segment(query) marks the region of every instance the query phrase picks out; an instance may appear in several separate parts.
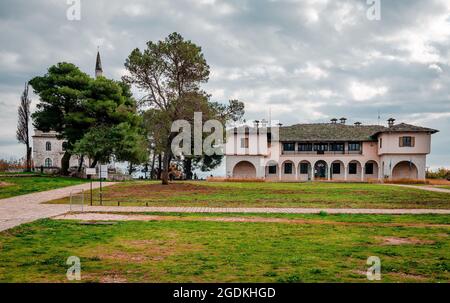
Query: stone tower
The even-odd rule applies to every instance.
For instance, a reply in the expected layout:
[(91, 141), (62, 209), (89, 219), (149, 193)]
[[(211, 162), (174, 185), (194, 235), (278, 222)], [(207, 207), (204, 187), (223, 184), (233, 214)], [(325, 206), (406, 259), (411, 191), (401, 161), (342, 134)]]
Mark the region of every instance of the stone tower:
[(98, 50), (97, 54), (95, 70), (95, 76), (96, 78), (100, 76), (103, 76), (103, 72), (102, 67), (100, 55), (99, 51)]

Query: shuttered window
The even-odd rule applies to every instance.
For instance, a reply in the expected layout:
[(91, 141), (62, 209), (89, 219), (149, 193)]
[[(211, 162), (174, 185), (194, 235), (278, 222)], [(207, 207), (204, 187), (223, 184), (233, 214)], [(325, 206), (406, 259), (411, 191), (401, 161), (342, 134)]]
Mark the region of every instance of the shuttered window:
[(415, 137), (407, 136), (401, 136), (403, 137), (399, 137), (399, 147), (414, 147), (415, 145)]

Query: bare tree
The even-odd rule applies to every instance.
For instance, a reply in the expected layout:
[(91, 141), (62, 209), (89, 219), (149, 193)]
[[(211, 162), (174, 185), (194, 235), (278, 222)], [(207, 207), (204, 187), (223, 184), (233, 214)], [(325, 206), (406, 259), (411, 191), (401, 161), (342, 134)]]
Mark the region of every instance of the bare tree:
[(18, 122), (16, 136), (17, 140), (21, 143), (26, 144), (26, 171), (31, 171), (31, 150), (29, 136), (30, 109), (31, 100), (28, 97), (28, 90), (29, 86), (26, 82), (24, 90), (21, 97), (21, 101), (18, 110)]

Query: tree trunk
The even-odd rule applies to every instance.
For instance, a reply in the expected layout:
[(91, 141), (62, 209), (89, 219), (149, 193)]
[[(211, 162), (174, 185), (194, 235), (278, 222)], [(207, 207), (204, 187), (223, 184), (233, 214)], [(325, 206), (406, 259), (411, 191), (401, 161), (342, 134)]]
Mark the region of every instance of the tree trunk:
[(166, 147), (163, 157), (163, 165), (161, 178), (162, 182), (162, 185), (168, 185), (169, 183), (169, 167), (171, 156), (171, 147), (170, 145)]
[(84, 156), (82, 155), (79, 161), (78, 172), (81, 172), (83, 163), (84, 163)]
[(70, 165), (70, 161), (71, 155), (68, 151), (66, 151), (63, 156), (63, 157), (61, 161), (61, 174), (65, 176), (67, 176), (69, 174), (68, 170)]
[(162, 168), (162, 157), (161, 152), (158, 156), (158, 175), (157, 179), (160, 180), (161, 180)]
[(31, 172), (31, 156), (32, 150), (29, 146), (29, 142), (27, 145), (26, 163), (26, 170), (27, 172)]
[(98, 160), (94, 158), (92, 163), (90, 167), (91, 168), (95, 168), (98, 162)]
[(183, 167), (185, 174), (185, 176), (187, 180), (191, 180), (193, 176), (192, 171), (192, 158), (185, 158), (183, 161)]
[(131, 177), (133, 170), (133, 163), (130, 162), (129, 165), (128, 171), (129, 170), (128, 172)]
[(153, 155), (151, 167), (150, 179), (152, 180), (154, 177), (155, 161), (156, 155), (154, 151), (153, 154)]

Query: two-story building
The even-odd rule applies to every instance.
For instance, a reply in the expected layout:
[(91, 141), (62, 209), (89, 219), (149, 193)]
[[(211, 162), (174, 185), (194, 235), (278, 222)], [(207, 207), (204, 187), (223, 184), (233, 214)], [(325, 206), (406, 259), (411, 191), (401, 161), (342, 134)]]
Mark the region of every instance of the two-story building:
[(337, 119), (332, 119), (330, 123), (298, 124), (290, 126), (266, 127), (257, 123), (252, 127), (235, 128), (228, 132), (225, 148), (227, 177), (234, 178), (257, 178), (273, 181), (306, 181), (310, 180), (347, 181), (365, 181), (387, 179), (393, 180), (404, 179), (414, 179), (421, 180), (425, 179), (426, 165), (426, 155), (430, 153), (431, 135), (439, 131), (433, 129), (402, 123), (396, 125), (394, 119), (388, 119), (388, 127), (377, 125), (363, 125), (358, 122), (352, 125), (346, 125), (346, 118), (341, 118), (339, 123)]

